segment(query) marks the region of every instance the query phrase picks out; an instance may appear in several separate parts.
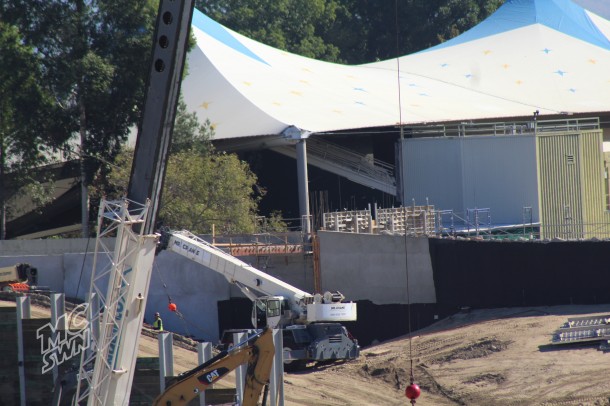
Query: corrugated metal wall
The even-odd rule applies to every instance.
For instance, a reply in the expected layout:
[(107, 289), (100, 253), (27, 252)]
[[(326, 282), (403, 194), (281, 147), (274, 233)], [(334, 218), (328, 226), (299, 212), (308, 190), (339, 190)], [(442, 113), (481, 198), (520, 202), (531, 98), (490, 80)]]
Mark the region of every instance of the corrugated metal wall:
[(583, 218), (585, 225), (585, 230), (587, 238), (594, 237), (608, 237), (609, 228), (607, 223), (610, 218), (606, 209), (604, 181), (604, 167), (603, 144), (602, 135), (600, 131), (591, 131), (581, 133), (581, 154), (585, 159), (582, 160), (581, 168), (583, 175), (582, 191), (583, 201)]
[(569, 239), (580, 238), (608, 237), (607, 223), (609, 218), (606, 210), (604, 186), (604, 168), (602, 146), (602, 134), (600, 130), (577, 133), (539, 134), (537, 143), (539, 163), (541, 221), (543, 225), (541, 231), (543, 239), (556, 237)]
[(541, 223), (542, 223), (541, 232), (543, 238), (576, 238), (582, 234), (582, 210), (580, 187), (580, 174), (579, 166), (582, 159), (579, 152), (579, 134), (559, 134), (539, 135), (537, 140), (539, 166)]

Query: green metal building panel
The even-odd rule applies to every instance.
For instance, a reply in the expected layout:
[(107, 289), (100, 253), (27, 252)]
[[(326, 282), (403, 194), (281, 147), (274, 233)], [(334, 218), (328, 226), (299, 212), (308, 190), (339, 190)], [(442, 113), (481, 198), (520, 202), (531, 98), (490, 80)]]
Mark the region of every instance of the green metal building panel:
[(583, 158), (581, 161), (581, 168), (583, 175), (582, 189), (581, 193), (583, 197), (583, 221), (585, 225), (585, 231), (588, 238), (595, 237), (608, 237), (608, 232), (610, 228), (608, 222), (610, 218), (606, 203), (604, 180), (604, 171), (605, 167), (603, 149), (602, 135), (601, 131), (590, 131), (581, 133), (581, 154)]
[(537, 148), (541, 229), (541, 238), (563, 238), (568, 239), (601, 237), (607, 235), (604, 223), (609, 222), (604, 199), (604, 165), (602, 147), (602, 134), (600, 130), (569, 133), (539, 134), (537, 138)]

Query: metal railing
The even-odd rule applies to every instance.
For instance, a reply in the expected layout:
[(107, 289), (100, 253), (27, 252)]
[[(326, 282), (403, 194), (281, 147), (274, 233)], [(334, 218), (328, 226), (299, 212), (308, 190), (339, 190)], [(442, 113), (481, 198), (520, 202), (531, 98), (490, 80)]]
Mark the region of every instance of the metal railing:
[(437, 124), (416, 126), (405, 128), (405, 132), (415, 137), (454, 137), (487, 136), (520, 135), (550, 132), (559, 132), (589, 130), (596, 130), (600, 128), (600, 121), (596, 116), (591, 118), (572, 118), (556, 120), (538, 120), (507, 122), (489, 122), (485, 123), (472, 122), (468, 122), (445, 124)]

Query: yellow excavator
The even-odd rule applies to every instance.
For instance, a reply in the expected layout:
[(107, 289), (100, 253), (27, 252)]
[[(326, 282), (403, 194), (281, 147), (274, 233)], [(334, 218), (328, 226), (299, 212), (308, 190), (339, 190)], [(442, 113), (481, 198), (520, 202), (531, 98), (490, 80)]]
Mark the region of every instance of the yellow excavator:
[(223, 351), (205, 363), (194, 369), (179, 375), (153, 402), (153, 406), (168, 406), (185, 405), (214, 383), (228, 375), (232, 371), (243, 364), (247, 364), (245, 383), (241, 406), (256, 406), (263, 388), (268, 384), (275, 350), (273, 345), (272, 330), (267, 328), (251, 336), (245, 341), (227, 351)]

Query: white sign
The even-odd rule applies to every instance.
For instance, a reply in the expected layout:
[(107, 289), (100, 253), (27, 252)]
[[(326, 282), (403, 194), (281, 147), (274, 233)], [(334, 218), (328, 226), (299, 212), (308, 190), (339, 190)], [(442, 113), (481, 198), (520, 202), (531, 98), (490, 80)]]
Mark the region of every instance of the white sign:
[(309, 322), (322, 321), (353, 321), (357, 320), (357, 308), (356, 303), (341, 303), (319, 304), (307, 304), (307, 319)]

